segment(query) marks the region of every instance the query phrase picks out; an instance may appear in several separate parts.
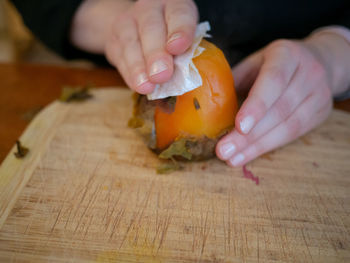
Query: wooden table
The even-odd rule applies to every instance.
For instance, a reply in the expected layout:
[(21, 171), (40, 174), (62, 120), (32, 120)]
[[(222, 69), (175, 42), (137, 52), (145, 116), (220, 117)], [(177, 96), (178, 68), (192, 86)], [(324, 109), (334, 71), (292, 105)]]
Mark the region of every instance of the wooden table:
[(6, 156), (17, 139), (21, 134), (30, 121), (32, 115), (37, 111), (59, 97), (63, 85), (83, 85), (92, 83), (98, 87), (115, 86), (124, 86), (124, 82), (118, 73), (112, 69), (83, 69), (64, 67), (45, 65), (21, 64), (0, 64), (0, 138), (0, 164)]
[[(13, 145), (30, 121), (30, 117), (36, 111), (58, 98), (63, 85), (82, 85), (92, 83), (98, 87), (107, 86), (121, 86), (125, 84), (119, 74), (113, 69), (82, 69), (44, 65), (22, 64), (0, 64), (0, 89), (1, 93), (0, 100), (0, 160), (1, 163)], [(350, 100), (335, 104), (336, 108), (345, 110), (350, 112)]]

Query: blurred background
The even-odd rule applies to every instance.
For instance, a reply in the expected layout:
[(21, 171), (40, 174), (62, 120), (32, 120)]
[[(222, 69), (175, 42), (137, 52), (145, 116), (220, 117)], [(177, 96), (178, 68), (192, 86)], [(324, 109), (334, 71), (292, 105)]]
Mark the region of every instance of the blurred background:
[(5, 0), (0, 0), (0, 63), (7, 62), (20, 62), (35, 63), (72, 66), (75, 67), (89, 68), (94, 67), (92, 63), (87, 61), (81, 60), (66, 61), (61, 57), (49, 50), (36, 39), (26, 27), (17, 11), (9, 1)]

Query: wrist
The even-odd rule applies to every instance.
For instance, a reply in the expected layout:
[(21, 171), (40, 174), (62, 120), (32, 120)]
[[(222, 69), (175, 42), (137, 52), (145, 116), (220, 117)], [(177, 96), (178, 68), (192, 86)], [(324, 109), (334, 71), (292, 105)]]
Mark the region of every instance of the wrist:
[(329, 84), (331, 88), (333, 96), (337, 96), (347, 91), (350, 87), (350, 31), (341, 27), (329, 27), (321, 28), (313, 32), (309, 37), (305, 39), (305, 43), (311, 48), (324, 66), (328, 74), (329, 80)]

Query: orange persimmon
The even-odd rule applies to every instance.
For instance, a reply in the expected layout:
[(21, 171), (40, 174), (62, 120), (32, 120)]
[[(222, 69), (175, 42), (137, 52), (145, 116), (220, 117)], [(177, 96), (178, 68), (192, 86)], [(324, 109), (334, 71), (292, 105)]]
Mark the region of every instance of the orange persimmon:
[(193, 59), (193, 61), (201, 76), (203, 83), (201, 87), (184, 94), (176, 97), (175, 109), (171, 112), (165, 111), (160, 105), (156, 106), (155, 111), (154, 119), (156, 138), (156, 146), (157, 150), (164, 150), (175, 141), (181, 138), (201, 138), (216, 139), (234, 126), (235, 116), (237, 112), (238, 106), (231, 69), (222, 51), (213, 44), (203, 39), (200, 45), (206, 49), (201, 54)]

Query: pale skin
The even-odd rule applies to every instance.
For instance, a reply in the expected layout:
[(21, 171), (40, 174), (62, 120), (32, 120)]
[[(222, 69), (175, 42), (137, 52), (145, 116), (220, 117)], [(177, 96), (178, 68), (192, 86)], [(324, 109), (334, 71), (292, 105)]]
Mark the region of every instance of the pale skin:
[[(216, 148), (216, 156), (231, 166), (241, 166), (265, 153), (292, 141), (313, 129), (327, 118), (332, 108), (332, 97), (346, 91), (350, 86), (350, 44), (345, 38), (338, 34), (330, 32), (321, 32), (300, 40), (277, 40), (246, 58), (232, 69), (237, 91), (249, 90), (248, 96), (237, 114), (234, 130), (220, 140)], [(198, 18), (198, 11), (192, 0), (141, 0), (137, 1), (123, 0), (86, 0), (78, 10), (73, 21), (71, 33), (71, 40), (74, 45), (89, 52), (105, 54), (110, 63), (116, 67), (130, 88), (142, 94), (151, 93), (156, 84), (168, 81), (173, 74), (173, 56), (183, 53), (191, 45)]]

